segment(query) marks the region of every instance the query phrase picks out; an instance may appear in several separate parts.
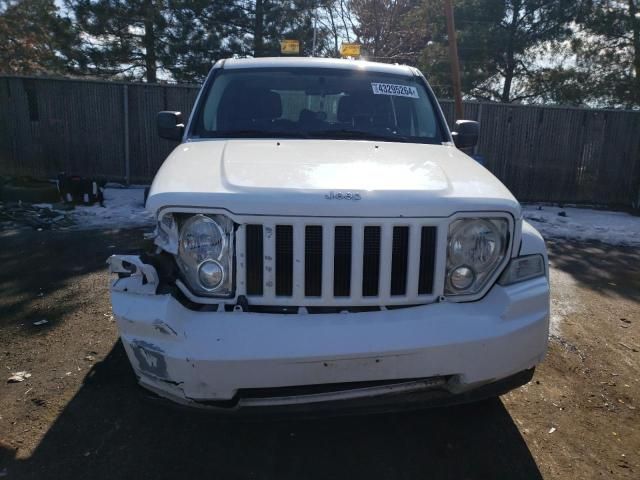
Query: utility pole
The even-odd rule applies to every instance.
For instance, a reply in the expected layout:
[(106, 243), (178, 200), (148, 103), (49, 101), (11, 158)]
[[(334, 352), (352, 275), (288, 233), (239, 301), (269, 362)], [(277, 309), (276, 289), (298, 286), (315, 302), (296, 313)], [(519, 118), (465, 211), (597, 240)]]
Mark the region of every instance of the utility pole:
[(318, 4), (314, 5), (314, 20), (313, 31), (312, 52), (310, 56), (315, 57), (316, 53), (317, 33), (317, 26), (318, 10), (317, 5)]
[(264, 55), (264, 40), (263, 36), (264, 24), (264, 5), (263, 0), (256, 0), (255, 9), (255, 17), (254, 40), (254, 57), (260, 57)]
[(461, 85), (458, 56), (457, 43), (457, 39), (454, 22), (454, 16), (452, 0), (444, 0), (444, 7), (446, 19), (447, 33), (449, 48), (449, 52), (453, 90), (455, 105), (455, 120), (462, 119), (464, 114), (461, 91)]

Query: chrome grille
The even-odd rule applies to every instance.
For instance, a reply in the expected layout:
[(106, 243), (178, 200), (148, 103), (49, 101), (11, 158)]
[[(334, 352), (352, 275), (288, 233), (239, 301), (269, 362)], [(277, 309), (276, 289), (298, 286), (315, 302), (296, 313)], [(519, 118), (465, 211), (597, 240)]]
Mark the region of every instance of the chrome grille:
[(427, 300), (434, 295), (434, 277), (436, 266), (437, 227), (414, 222), (359, 220), (346, 223), (338, 220), (323, 220), (297, 219), (290, 221), (283, 220), (277, 223), (252, 224), (241, 226), (238, 231), (241, 261), (239, 270), (238, 295), (247, 295), (250, 303), (255, 305), (312, 306), (353, 306), (415, 304)]

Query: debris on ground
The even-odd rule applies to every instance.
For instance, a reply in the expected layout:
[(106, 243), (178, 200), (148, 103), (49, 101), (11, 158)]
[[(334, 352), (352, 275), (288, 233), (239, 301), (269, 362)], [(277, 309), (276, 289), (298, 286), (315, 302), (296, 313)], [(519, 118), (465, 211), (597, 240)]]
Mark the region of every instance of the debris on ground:
[(153, 225), (153, 216), (144, 209), (144, 187), (126, 187), (108, 183), (103, 192), (103, 204), (84, 205), (71, 203), (48, 203), (4, 202), (0, 201), (0, 220), (5, 230), (13, 228), (30, 227), (37, 231), (50, 230), (78, 230), (102, 228), (121, 228), (147, 226)]
[(35, 326), (39, 326), (44, 325), (48, 323), (48, 320), (44, 319), (41, 320), (33, 322), (34, 327)]
[(633, 352), (637, 352), (640, 351), (636, 348), (628, 345), (622, 342), (618, 342), (620, 345)]
[(61, 208), (68, 209), (65, 204), (45, 204), (47, 207), (42, 206), (43, 204), (30, 204), (25, 202), (20, 201), (18, 202), (0, 202), (0, 221), (9, 222), (15, 226), (24, 225), (40, 230), (55, 228), (63, 228), (72, 226), (74, 223), (69, 214), (63, 210), (58, 210), (53, 208)]
[(21, 371), (19, 372), (15, 372), (9, 377), (7, 382), (10, 383), (17, 383), (22, 382), (27, 379), (31, 377), (31, 374), (26, 371)]

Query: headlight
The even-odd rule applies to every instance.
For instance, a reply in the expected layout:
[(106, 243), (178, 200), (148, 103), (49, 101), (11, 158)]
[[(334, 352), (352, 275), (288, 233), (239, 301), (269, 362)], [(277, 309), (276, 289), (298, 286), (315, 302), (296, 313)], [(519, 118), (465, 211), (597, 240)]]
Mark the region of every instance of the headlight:
[(215, 296), (229, 296), (232, 292), (233, 223), (228, 218), (219, 215), (209, 216), (199, 214), (190, 217), (181, 225), (178, 246), (177, 262), (187, 283), (196, 294)]
[(504, 260), (508, 243), (508, 223), (506, 219), (500, 218), (468, 218), (454, 221), (449, 228), (446, 281), (445, 290), (445, 295), (469, 295), (479, 292)]

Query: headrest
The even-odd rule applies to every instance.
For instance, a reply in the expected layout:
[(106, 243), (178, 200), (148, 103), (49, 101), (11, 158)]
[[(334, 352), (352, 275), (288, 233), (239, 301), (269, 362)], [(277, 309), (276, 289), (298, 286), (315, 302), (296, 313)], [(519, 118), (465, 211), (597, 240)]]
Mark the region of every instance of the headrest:
[(339, 121), (344, 122), (352, 122), (357, 118), (361, 120), (365, 118), (374, 123), (385, 123), (390, 121), (393, 116), (393, 112), (391, 106), (390, 97), (379, 95), (358, 94), (354, 95), (341, 97), (338, 106), (337, 116)]
[(337, 115), (338, 120), (342, 122), (351, 122), (354, 116), (358, 113), (362, 111), (362, 106), (359, 107), (360, 102), (358, 98), (352, 95), (341, 97), (338, 104)]
[(269, 119), (279, 118), (282, 114), (282, 106), (280, 94), (269, 90), (264, 90), (257, 98), (257, 105), (258, 105), (256, 118)]
[(243, 90), (237, 89), (229, 95), (225, 95), (221, 103), (220, 111), (224, 110), (225, 114), (221, 118), (242, 119), (248, 120), (253, 119), (272, 119), (279, 118), (282, 113), (281, 97), (278, 93), (265, 89), (255, 89)]

